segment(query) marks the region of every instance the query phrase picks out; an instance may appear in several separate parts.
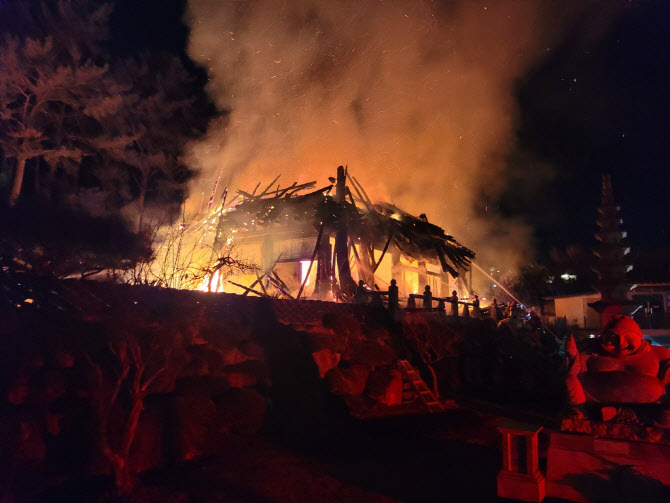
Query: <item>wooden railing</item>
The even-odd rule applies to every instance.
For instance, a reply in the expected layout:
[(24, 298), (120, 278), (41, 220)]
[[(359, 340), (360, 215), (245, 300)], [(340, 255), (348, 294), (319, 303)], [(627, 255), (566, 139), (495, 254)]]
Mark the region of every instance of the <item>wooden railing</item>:
[[(457, 314), (462, 312), (462, 316), (468, 317), (473, 315), (473, 311), (475, 310), (475, 305), (476, 304), (460, 300), (454, 301), (453, 297), (448, 297), (444, 298), (440, 297), (431, 297), (430, 306), (423, 305), (419, 308), (416, 304), (417, 299), (421, 300), (422, 304), (425, 304), (425, 296), (418, 294), (410, 294), (407, 303), (407, 309), (413, 309), (431, 311), (446, 311), (446, 305), (449, 304), (452, 309), (454, 303), (462, 305), (463, 309), (457, 308)], [(433, 303), (437, 301), (437, 308), (433, 308)]]

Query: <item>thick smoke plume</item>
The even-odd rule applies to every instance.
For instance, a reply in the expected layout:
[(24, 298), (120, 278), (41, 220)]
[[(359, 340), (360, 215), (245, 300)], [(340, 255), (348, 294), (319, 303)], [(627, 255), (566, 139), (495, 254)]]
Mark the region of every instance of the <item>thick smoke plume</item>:
[(577, 13), (562, 2), (500, 1), (357, 1), (353, 0), (239, 1), (190, 0), (187, 20), (191, 29), (189, 56), (209, 70), (209, 92), (220, 109), (229, 112), (225, 124), (212, 125), (206, 139), (193, 147), (194, 162), (204, 171), (199, 189), (207, 198), (219, 170), (223, 169), (222, 185), (251, 190), (260, 181), (263, 187), (281, 172), (280, 184), (314, 180), (325, 185), (339, 164), (346, 164), (374, 200), (387, 200), (412, 213), (423, 214), (477, 252), (481, 263), (512, 266), (529, 251), (528, 230), (521, 223), (504, 220), (488, 207), (504, 187), (506, 156), (514, 146), (516, 107), (513, 95), (514, 83), (549, 48), (565, 22)]

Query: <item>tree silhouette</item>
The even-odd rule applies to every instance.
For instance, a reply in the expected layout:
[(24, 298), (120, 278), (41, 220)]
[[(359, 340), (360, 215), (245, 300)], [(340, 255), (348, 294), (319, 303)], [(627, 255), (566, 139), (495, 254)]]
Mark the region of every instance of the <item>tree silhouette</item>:
[[(50, 226), (37, 225), (35, 230), (46, 231), (47, 237), (19, 228), (22, 220), (34, 225), (36, 209), (56, 215), (80, 213), (93, 217), (111, 219), (115, 227), (127, 213), (123, 209), (135, 205), (137, 209), (135, 233), (146, 229), (145, 210), (148, 204), (160, 205), (161, 225), (170, 224), (184, 199), (188, 182), (194, 174), (181, 160), (182, 151), (187, 142), (203, 132), (208, 114), (195, 96), (192, 77), (177, 57), (152, 53), (123, 60), (111, 58), (105, 50), (110, 5), (94, 0), (60, 0), (56, 2), (26, 2), (11, 0), (0, 3), (0, 27), (5, 35), (0, 38), (0, 181), (17, 224), (7, 228), (15, 234), (2, 236), (0, 242), (4, 257), (38, 258), (45, 269), (52, 267), (57, 275), (86, 274), (103, 268), (126, 269), (133, 266), (137, 258), (148, 256), (139, 239), (132, 249), (132, 261), (125, 260), (116, 253), (125, 247), (117, 246), (111, 255), (104, 250), (98, 258), (100, 233), (89, 233), (91, 242), (87, 244), (81, 232), (74, 241), (84, 253), (71, 253), (64, 233), (60, 243), (57, 231), (76, 224), (73, 220), (46, 219)], [(35, 187), (26, 186), (25, 180), (32, 180)]]
[(134, 478), (129, 469), (128, 461), (146, 396), (151, 393), (161, 375), (165, 373), (171, 361), (170, 341), (160, 341), (159, 333), (150, 326), (143, 333), (131, 332), (123, 328), (110, 337), (107, 344), (104, 361), (86, 354), (89, 369), (88, 396), (95, 414), (97, 439), (102, 453), (111, 465), (118, 493), (126, 494), (132, 490), (135, 484)]
[(194, 125), (197, 121), (192, 112), (194, 100), (188, 95), (192, 80), (178, 58), (171, 56), (144, 55), (137, 60), (125, 60), (115, 71), (116, 76), (122, 84), (132, 88), (131, 94), (125, 97), (118, 113), (105, 122), (106, 128), (133, 139), (122, 149), (115, 149), (111, 151), (115, 160), (127, 168), (122, 171), (137, 206), (138, 219), (137, 230), (142, 230), (146, 206), (149, 201), (165, 204), (180, 203), (187, 184), (194, 174), (181, 160), (181, 151), (186, 142), (199, 133)]
[[(82, 159), (97, 152), (96, 139), (106, 139), (99, 122), (106, 117), (116, 113), (122, 102), (122, 87), (110, 77), (108, 67), (94, 62), (89, 56), (89, 48), (96, 40), (75, 37), (72, 32), (60, 30), (53, 34), (46, 32), (35, 38), (7, 34), (0, 45), (0, 145), (7, 159), (14, 160), (14, 172), (8, 198), (10, 206), (15, 205), (21, 194), (26, 168), (31, 165), (39, 175), (39, 160), (44, 160), (49, 166), (49, 179), (53, 180), (57, 168), (62, 168), (67, 175), (76, 178)], [(95, 10), (83, 9), (75, 13), (72, 2), (60, 1), (54, 13), (42, 4), (43, 18), (57, 17), (68, 26), (98, 25), (110, 13), (107, 6)], [(58, 22), (52, 18), (48, 25), (59, 26)]]

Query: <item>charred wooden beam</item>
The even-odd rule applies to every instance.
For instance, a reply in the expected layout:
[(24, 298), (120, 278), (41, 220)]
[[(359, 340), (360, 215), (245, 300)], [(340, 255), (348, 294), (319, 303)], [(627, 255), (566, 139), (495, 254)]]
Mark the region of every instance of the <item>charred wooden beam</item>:
[(250, 200), (253, 199), (253, 195), (247, 192), (240, 189), (238, 189), (237, 192), (237, 194), (242, 196)]
[(286, 198), (290, 198), (291, 197), (298, 192), (307, 188), (311, 188), (315, 186), (316, 185), (316, 181), (312, 182), (308, 183), (310, 184), (304, 184), (300, 186), (298, 186), (289, 191), (284, 197)]
[(260, 297), (264, 297), (265, 295), (257, 290), (253, 290), (251, 287), (247, 287), (245, 286), (232, 281), (228, 282), (233, 285), (241, 288), (245, 290), (245, 294), (249, 292), (253, 293), (259, 296)]
[(364, 197), (351, 176), (347, 174), (347, 176), (359, 199), (368, 210), (370, 211), (374, 210), (370, 206), (368, 202)]
[(239, 198), (239, 194), (235, 194), (235, 195), (226, 205), (225, 200), (222, 207), (222, 209), (224, 209), (230, 206), (235, 201)]
[[(265, 275), (265, 273), (259, 277), (257, 273), (257, 280), (252, 283), (249, 287), (249, 290), (246, 291), (241, 295), (245, 296), (248, 294), (255, 285), (261, 283), (262, 286), (262, 284), (261, 280)], [(267, 295), (267, 292), (265, 292), (265, 289), (263, 289), (265, 294)]]
[(458, 272), (452, 267), (448, 264), (442, 250), (439, 245), (435, 245), (435, 250), (442, 267), (443, 271), (448, 272), (455, 278), (459, 276)]
[(374, 274), (380, 265), (383, 259), (392, 240), (393, 236), (393, 232), (392, 230), (387, 241), (382, 251), (381, 255), (379, 259), (376, 263), (373, 268), (373, 274)]
[[(350, 295), (355, 287), (355, 284), (351, 275), (351, 270), (349, 260), (347, 231), (345, 225), (340, 225), (336, 231), (335, 242), (335, 253), (337, 262), (339, 286), (342, 293), (346, 295)], [(335, 201), (338, 204), (343, 204), (346, 192), (346, 177), (343, 165), (339, 166), (337, 170)]]
[(288, 288), (275, 272), (275, 278), (270, 275), (267, 276), (269, 280), (277, 290), (281, 294), (290, 299), (294, 299), (292, 295), (288, 292)]
[(363, 277), (364, 282), (371, 287), (374, 285), (374, 274), (373, 270), (374, 264), (374, 252), (372, 247), (367, 242), (361, 241), (360, 248), (361, 248), (362, 268), (361, 272)]
[(370, 205), (371, 206), (373, 206), (373, 204), (362, 186), (355, 177), (351, 177), (351, 178), (358, 186), (360, 190), (363, 194), (365, 198)]
[[(365, 276), (365, 267), (357, 251), (355, 244), (352, 239), (353, 238), (349, 237), (349, 246), (353, 252), (354, 257), (359, 270), (361, 276)], [(364, 278), (358, 278), (360, 279), (364, 279), (365, 284), (369, 284), (368, 283)]]
[(282, 279), (281, 279), (276, 270), (272, 270), (272, 275), (276, 281), (277, 283), (281, 285), (282, 289), (288, 292), (290, 289)]
[(281, 175), (282, 174), (278, 175), (277, 176), (264, 190), (258, 197), (263, 197), (267, 192), (274, 184), (280, 177)]
[(331, 287), (331, 246), (327, 235), (327, 239), (322, 239), (319, 247), (319, 251), (317, 257), (317, 274), (315, 288), (315, 294), (321, 298), (324, 292), (329, 291)]
[(263, 286), (262, 277), (266, 275), (264, 273), (263, 276), (259, 276), (257, 272), (256, 274), (258, 283), (262, 290), (265, 295), (268, 295), (268, 293), (264, 285)]
[(309, 277), (312, 267), (314, 261), (317, 255), (319, 249), (320, 243), (323, 233), (324, 228), (324, 224), (322, 224), (319, 231), (316, 243), (310, 262), (306, 275), (302, 283), (296, 298), (299, 300), (307, 281), (308, 281)]

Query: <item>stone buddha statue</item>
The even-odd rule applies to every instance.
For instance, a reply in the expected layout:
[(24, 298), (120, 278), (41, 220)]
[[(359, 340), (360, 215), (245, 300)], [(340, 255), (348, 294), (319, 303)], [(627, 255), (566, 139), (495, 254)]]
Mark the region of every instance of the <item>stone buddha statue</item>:
[(566, 344), (566, 352), (571, 366), (567, 384), (573, 405), (585, 403), (612, 404), (635, 404), (661, 402), (669, 399), (666, 388), (670, 380), (670, 349), (653, 345), (643, 339), (643, 335), (637, 323), (628, 316), (618, 316), (610, 321), (605, 328), (594, 351), (590, 353), (578, 353), (574, 341), (571, 337)]

